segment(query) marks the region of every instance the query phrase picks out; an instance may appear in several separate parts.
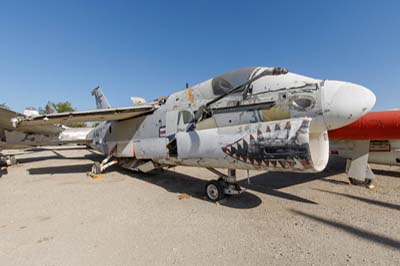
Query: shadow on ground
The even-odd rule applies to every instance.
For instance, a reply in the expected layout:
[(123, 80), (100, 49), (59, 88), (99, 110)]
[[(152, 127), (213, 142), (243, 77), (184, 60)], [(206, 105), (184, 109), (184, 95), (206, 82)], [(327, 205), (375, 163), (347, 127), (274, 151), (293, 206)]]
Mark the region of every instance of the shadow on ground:
[(92, 162), (88, 164), (67, 165), (59, 166), (53, 166), (45, 167), (31, 168), (27, 170), (31, 175), (39, 175), (52, 174), (50, 175), (58, 174), (79, 173), (85, 173), (90, 171), (92, 166)]
[[(110, 167), (108, 171), (116, 171), (124, 175), (137, 179), (159, 186), (172, 193), (184, 193), (189, 195), (194, 198), (200, 199), (211, 203), (205, 196), (204, 191), (207, 181), (187, 175), (167, 170), (155, 170), (150, 173), (144, 174), (126, 170), (117, 166)], [(47, 167), (33, 168), (28, 169), (29, 174), (34, 175), (57, 174), (80, 173), (85, 173), (91, 170), (92, 163), (87, 164), (82, 164)], [(227, 197), (219, 202), (220, 205), (232, 208), (245, 209), (253, 208), (259, 206), (263, 201), (257, 196), (251, 193), (245, 192), (239, 197)]]
[(280, 191), (280, 189), (316, 180), (320, 180), (335, 183), (335, 182), (349, 184), (345, 182), (328, 179), (325, 178), (337, 174), (343, 173), (344, 169), (345, 161), (338, 159), (332, 159), (329, 163), (325, 171), (318, 173), (301, 173), (279, 172), (270, 172), (264, 173), (250, 177), (249, 182), (245, 178), (238, 183), (244, 188), (277, 197), (285, 199), (304, 203), (317, 204), (316, 202), (307, 199), (299, 196)]
[(400, 178), (400, 172), (396, 171), (387, 170), (377, 169), (373, 169), (374, 174), (379, 175), (381, 175), (393, 177)]
[[(320, 173), (293, 173), (271, 172), (261, 174), (250, 177), (249, 181), (246, 179), (239, 181), (240, 186), (250, 191), (254, 191), (276, 197), (297, 202), (311, 204), (318, 204), (318, 203), (302, 197), (282, 191), (283, 188), (292, 186), (316, 180), (338, 184), (349, 184), (345, 182), (331, 179), (327, 179), (327, 177), (344, 172), (345, 161), (337, 158), (330, 161), (325, 171)], [(125, 170), (116, 166), (107, 171), (115, 170), (121, 173), (159, 186), (172, 193), (185, 193), (199, 199), (204, 199), (204, 190), (207, 180), (202, 179), (187, 175), (168, 170), (156, 170), (150, 173), (143, 174)], [(28, 170), (30, 174), (34, 175), (53, 174), (78, 173), (84, 173), (90, 171), (92, 164), (81, 164), (77, 165), (60, 166), (36, 168), (32, 168)], [(252, 193), (246, 192), (238, 197), (228, 197), (219, 203), (224, 206), (236, 208), (253, 208), (261, 204), (262, 200)], [(94, 152), (83, 157), (66, 157), (53, 150), (54, 156), (30, 158), (31, 161), (49, 159), (88, 159), (94, 161), (101, 161), (104, 157)]]
[(399, 250), (400, 250), (400, 241), (392, 238), (374, 233), (345, 224), (341, 222), (333, 221), (325, 218), (295, 210), (291, 210), (292, 213), (302, 216), (320, 223), (339, 229), (352, 235), (375, 243)]
[(400, 205), (392, 203), (385, 202), (368, 198), (342, 193), (325, 190), (319, 189), (313, 189), (322, 192), (331, 194), (339, 196), (348, 198), (354, 200), (382, 207), (388, 208), (394, 210), (399, 210), (400, 212)]
[[(119, 168), (118, 171), (122, 174), (130, 176), (161, 187), (167, 191), (173, 193), (184, 193), (189, 195), (192, 197), (212, 203), (205, 196), (205, 187), (207, 180), (200, 179), (192, 176), (183, 174), (168, 170), (156, 170), (150, 173), (144, 174), (130, 171)], [(249, 192), (245, 192), (239, 196), (229, 196), (219, 202), (219, 204), (226, 207), (242, 209), (247, 209), (256, 207), (260, 205), (263, 201), (257, 196)]]
[(93, 161), (99, 161), (103, 160), (104, 156), (101, 155), (96, 153), (92, 152), (83, 156), (72, 157), (66, 156), (63, 155), (55, 150), (46, 150), (53, 152), (54, 155), (50, 155), (42, 156), (38, 155), (33, 157), (25, 158), (18, 158), (17, 161), (19, 163), (23, 163), (21, 164), (49, 160), (61, 160), (65, 159), (72, 160), (80, 160), (85, 159)]

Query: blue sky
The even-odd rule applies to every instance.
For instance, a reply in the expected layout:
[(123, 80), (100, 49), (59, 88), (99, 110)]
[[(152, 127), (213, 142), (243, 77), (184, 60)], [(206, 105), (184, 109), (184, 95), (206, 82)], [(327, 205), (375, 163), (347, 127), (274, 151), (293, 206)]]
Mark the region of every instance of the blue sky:
[(399, 108), (400, 82), (400, 1), (236, 1), (41, 1), (0, 1), (0, 103), (4, 102), (18, 112), (27, 106), (44, 106), (47, 101), (69, 101), (80, 110), (94, 109), (95, 105), (89, 91), (97, 85), (102, 87), (113, 106), (131, 106), (129, 97), (140, 96), (150, 100), (183, 88), (186, 82), (194, 84), (230, 70), (245, 66), (284, 66), (293, 72), (317, 78), (343, 80), (361, 84), (373, 90), (377, 96), (376, 110)]

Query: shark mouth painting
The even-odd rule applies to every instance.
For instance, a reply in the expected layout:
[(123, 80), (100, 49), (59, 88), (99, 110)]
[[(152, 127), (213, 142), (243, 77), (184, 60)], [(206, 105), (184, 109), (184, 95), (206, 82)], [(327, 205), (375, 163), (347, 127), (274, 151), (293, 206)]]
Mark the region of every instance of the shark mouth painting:
[(228, 155), (237, 160), (247, 163), (265, 168), (304, 169), (308, 169), (313, 167), (312, 162), (309, 145), (309, 128), (310, 120), (306, 119), (302, 120), (286, 120), (276, 123), (265, 123), (259, 124), (256, 132), (251, 132), (233, 143), (227, 145), (222, 148), (223, 152)]

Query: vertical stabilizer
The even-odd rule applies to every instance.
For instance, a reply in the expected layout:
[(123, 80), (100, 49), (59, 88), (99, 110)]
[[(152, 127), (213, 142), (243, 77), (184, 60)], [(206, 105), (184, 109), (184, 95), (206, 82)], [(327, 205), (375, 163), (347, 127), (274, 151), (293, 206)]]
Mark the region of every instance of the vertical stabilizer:
[(46, 113), (49, 114), (53, 114), (58, 113), (55, 105), (49, 101), (48, 102), (45, 108), (46, 108)]
[(111, 108), (111, 106), (108, 101), (106, 97), (104, 95), (100, 87), (97, 87), (91, 92), (92, 96), (95, 96), (96, 104), (97, 109), (106, 109)]

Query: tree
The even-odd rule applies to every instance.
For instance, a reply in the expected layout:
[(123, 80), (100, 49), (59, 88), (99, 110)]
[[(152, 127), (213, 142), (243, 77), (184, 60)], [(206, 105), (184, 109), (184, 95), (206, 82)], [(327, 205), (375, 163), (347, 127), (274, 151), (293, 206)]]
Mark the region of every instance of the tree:
[[(40, 107), (39, 109), (39, 113), (43, 115), (43, 114), (60, 113), (68, 112), (72, 112), (76, 111), (76, 110), (69, 101), (63, 102), (54, 103), (49, 101), (45, 107), (43, 108)], [(74, 127), (84, 127), (87, 125), (84, 123), (76, 122), (78, 123), (69, 123), (65, 124), (65, 126)]]
[(62, 102), (54, 103), (49, 101), (45, 107), (44, 108), (40, 107), (39, 108), (39, 113), (43, 115), (43, 114), (60, 113), (69, 112), (73, 112), (77, 110), (72, 106), (72, 105), (70, 102), (66, 101), (67, 102)]
[(66, 101), (67, 102), (61, 102), (53, 104), (57, 112), (61, 113), (66, 112), (73, 112), (77, 110), (74, 108), (70, 102)]

